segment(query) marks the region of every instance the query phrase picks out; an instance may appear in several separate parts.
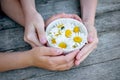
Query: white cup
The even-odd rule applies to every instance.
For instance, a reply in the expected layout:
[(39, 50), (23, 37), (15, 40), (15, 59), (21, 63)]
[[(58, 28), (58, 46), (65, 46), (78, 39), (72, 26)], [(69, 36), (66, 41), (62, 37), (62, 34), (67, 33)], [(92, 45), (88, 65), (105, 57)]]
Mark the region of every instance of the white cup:
[(70, 18), (59, 18), (61, 19), (57, 19), (52, 22), (47, 26), (46, 31), (46, 36), (48, 41), (48, 45), (52, 47), (59, 48), (63, 49), (64, 53), (68, 53), (77, 49), (81, 49), (87, 42), (87, 37), (88, 33), (86, 28), (84, 24), (81, 22), (77, 20)]

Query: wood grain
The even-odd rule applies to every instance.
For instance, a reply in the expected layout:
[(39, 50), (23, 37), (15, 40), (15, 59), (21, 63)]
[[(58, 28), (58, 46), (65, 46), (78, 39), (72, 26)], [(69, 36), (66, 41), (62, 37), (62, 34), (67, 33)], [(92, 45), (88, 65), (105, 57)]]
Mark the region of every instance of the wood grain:
[[(119, 80), (120, 78), (120, 53), (120, 0), (99, 0), (97, 10), (95, 26), (96, 27), (98, 32), (99, 42), (97, 49), (92, 52), (85, 61), (80, 64), (80, 66), (72, 68), (71, 70), (67, 71), (59, 72), (55, 71), (55, 72), (45, 70), (36, 68), (28, 68), (10, 71), (2, 73), (0, 73), (0, 80)], [(9, 51), (22, 51), (26, 50), (31, 49), (30, 45), (29, 45), (23, 41), (24, 31), (24, 30), (21, 26), (10, 19), (7, 17), (5, 16), (0, 19), (0, 51), (4, 51), (2, 52)], [(79, 1), (77, 0), (36, 0), (37, 8), (37, 10), (41, 13), (45, 20), (54, 14), (63, 12), (68, 13), (75, 13), (80, 15), (80, 10)]]

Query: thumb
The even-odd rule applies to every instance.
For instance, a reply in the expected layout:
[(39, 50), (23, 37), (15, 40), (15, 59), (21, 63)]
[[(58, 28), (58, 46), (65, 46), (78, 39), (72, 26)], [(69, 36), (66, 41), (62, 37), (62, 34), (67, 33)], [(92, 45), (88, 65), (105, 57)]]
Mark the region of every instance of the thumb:
[(42, 27), (38, 27), (36, 28), (37, 30), (38, 38), (41, 44), (43, 44), (47, 43), (47, 40), (45, 34), (44, 24)]
[(88, 43), (92, 43), (94, 40), (96, 34), (96, 30), (94, 26), (90, 26), (90, 25), (84, 22), (85, 27), (86, 26), (88, 33), (88, 38), (87, 36)]
[(45, 32), (40, 32), (42, 33), (38, 34), (39, 39), (41, 44), (46, 44), (47, 42), (46, 35), (45, 37)]
[(57, 56), (63, 54), (63, 50), (61, 49), (49, 47), (41, 47), (41, 52), (43, 55), (50, 56)]
[(88, 35), (88, 42), (91, 43), (93, 42), (93, 35), (94, 34), (90, 33)]

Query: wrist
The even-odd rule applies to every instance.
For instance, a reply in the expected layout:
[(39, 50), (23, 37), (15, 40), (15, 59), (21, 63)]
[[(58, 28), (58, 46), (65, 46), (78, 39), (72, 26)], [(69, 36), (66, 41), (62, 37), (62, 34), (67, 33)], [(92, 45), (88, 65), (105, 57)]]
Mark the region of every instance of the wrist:
[(20, 0), (22, 8), (23, 8), (23, 12), (26, 14), (27, 13), (28, 14), (32, 12), (36, 11), (35, 1), (33, 0)]
[(32, 59), (31, 50), (27, 51), (25, 51), (24, 54), (25, 60), (24, 60), (27, 67), (33, 66), (32, 65)]
[(83, 23), (87, 26), (87, 25), (92, 26), (94, 26), (94, 19), (83, 19)]
[(33, 8), (32, 8), (28, 10), (27, 9), (24, 13), (26, 18), (26, 16), (30, 17), (28, 16), (33, 16), (37, 14), (38, 14), (37, 10)]

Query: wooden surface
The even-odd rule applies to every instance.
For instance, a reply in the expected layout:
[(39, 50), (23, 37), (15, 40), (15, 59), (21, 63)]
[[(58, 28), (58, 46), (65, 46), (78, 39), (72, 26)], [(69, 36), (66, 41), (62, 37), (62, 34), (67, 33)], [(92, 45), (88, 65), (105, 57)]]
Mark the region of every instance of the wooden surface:
[[(85, 61), (80, 64), (80, 66), (72, 68), (71, 70), (60, 72), (54, 72), (41, 69), (37, 68), (28, 68), (24, 69), (16, 70), (0, 73), (0, 80), (120, 80), (120, 0), (99, 0), (97, 9), (96, 20), (95, 26), (96, 26), (98, 33), (99, 41), (98, 48), (91, 53)], [(0, 51), (4, 52), (7, 51), (22, 51), (27, 50), (31, 48), (28, 44), (24, 42), (23, 37), (24, 33), (24, 29), (19, 25), (7, 17), (5, 16), (3, 16), (1, 20), (0, 18)], [(80, 10), (79, 1), (77, 0), (37, 0), (36, 2), (37, 6), (37, 10), (41, 13), (45, 20), (49, 17), (54, 14), (63, 12), (68, 13), (75, 13), (79, 15), (80, 15)]]

